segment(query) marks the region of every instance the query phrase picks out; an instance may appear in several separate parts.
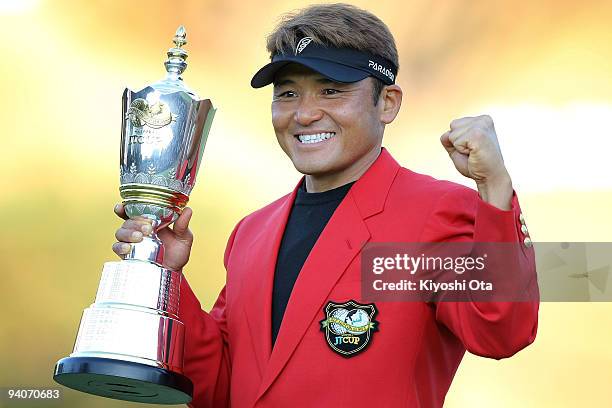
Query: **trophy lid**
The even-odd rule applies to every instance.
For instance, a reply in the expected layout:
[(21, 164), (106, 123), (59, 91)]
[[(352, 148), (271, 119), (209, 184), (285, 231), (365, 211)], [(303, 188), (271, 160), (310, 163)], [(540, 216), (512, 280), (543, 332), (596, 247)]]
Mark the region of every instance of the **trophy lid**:
[(198, 100), (197, 94), (185, 85), (181, 75), (187, 67), (186, 60), (188, 56), (188, 52), (181, 47), (187, 43), (185, 27), (181, 25), (177, 29), (173, 39), (175, 46), (169, 49), (167, 53), (167, 59), (164, 63), (167, 73), (165, 78), (151, 85), (153, 89), (163, 94), (183, 91)]

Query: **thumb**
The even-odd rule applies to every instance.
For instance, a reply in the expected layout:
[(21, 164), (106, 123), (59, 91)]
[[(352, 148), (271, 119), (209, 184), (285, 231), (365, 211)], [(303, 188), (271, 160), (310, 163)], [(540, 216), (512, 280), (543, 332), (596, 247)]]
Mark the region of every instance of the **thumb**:
[(175, 222), (173, 228), (173, 232), (180, 238), (184, 237), (190, 234), (189, 229), (188, 231), (190, 221), (192, 216), (192, 211), (190, 207), (186, 207), (182, 212)]

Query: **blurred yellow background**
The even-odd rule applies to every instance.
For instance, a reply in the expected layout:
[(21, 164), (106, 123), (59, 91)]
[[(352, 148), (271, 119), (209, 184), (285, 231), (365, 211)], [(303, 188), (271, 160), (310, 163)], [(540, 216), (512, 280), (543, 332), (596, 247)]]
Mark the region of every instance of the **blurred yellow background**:
[[(118, 200), (118, 163), (122, 90), (127, 86), (136, 90), (163, 77), (165, 55), (177, 25), (185, 24), (188, 34), (189, 67), (183, 77), (202, 96), (211, 98), (218, 109), (206, 149), (197, 187), (191, 197), (195, 249), (185, 274), (207, 310), (224, 282), (222, 254), (230, 230), (241, 217), (291, 190), (300, 177), (277, 145), (270, 122), (270, 89), (253, 90), (248, 86), (252, 74), (267, 61), (265, 39), (281, 13), (309, 4), (301, 1), (102, 1), (0, 0), (0, 110), (2, 163), (0, 181), (0, 253), (3, 264), (0, 303), (0, 386), (55, 386), (51, 378), (54, 363), (71, 352), (81, 313), (94, 300), (103, 262), (115, 259), (110, 249), (119, 223), (111, 209)], [(384, 145), (407, 168), (474, 186), (457, 173), (438, 139), (454, 118), (488, 113), (493, 117), (504, 156), (535, 241), (612, 241), (612, 131), (609, 123), (612, 116), (612, 4), (608, 1), (398, 1), (353, 2), (377, 14), (394, 32), (400, 55), (399, 83), (405, 91), (403, 107), (396, 122), (387, 128)], [(449, 392), (445, 407), (600, 407), (612, 405), (612, 304), (545, 303), (541, 306), (539, 334), (535, 343), (509, 360), (496, 361), (466, 355)], [(65, 390), (62, 406), (117, 407), (132, 405)]]

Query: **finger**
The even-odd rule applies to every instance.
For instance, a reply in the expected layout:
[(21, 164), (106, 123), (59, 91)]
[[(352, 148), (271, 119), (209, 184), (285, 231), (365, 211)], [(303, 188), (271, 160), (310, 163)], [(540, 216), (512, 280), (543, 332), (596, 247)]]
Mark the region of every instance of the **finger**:
[(455, 149), (452, 142), (450, 140), (449, 135), (451, 132), (450, 130), (446, 132), (440, 137), (440, 141), (443, 146), (450, 155)]
[(453, 120), (450, 124), (450, 129), (453, 130), (463, 127), (471, 123), (476, 119), (473, 117), (464, 117), (457, 119)]
[(128, 219), (122, 224), (121, 228), (136, 230), (137, 230), (141, 231), (144, 226), (148, 226), (151, 227), (152, 225), (152, 221), (144, 217), (138, 217), (136, 218)]
[(460, 153), (465, 155), (469, 155), (474, 148), (473, 141), (471, 140), (469, 132), (463, 132), (457, 137), (453, 140), (453, 144), (456, 150)]
[(140, 231), (135, 230), (131, 229), (121, 228), (115, 232), (115, 237), (118, 241), (126, 243), (132, 243), (141, 242), (143, 238), (144, 234)]
[(150, 235), (153, 229), (152, 224), (152, 220), (144, 217), (136, 217), (138, 218), (130, 219), (126, 220), (121, 227), (122, 228), (129, 230), (142, 232), (145, 235)]
[(130, 244), (123, 242), (117, 242), (112, 245), (112, 249), (117, 255), (122, 256), (127, 255), (131, 250), (131, 244)]
[(120, 203), (119, 203), (114, 206), (114, 211), (116, 215), (123, 219), (128, 219), (128, 217), (125, 211), (125, 207)]
[(186, 207), (175, 222), (173, 228), (174, 233), (180, 238), (190, 234), (188, 229), (190, 220), (192, 216), (192, 211), (190, 207)]
[(451, 131), (448, 136), (449, 140), (453, 145), (456, 149), (457, 147), (457, 140), (463, 137), (471, 131), (472, 127), (470, 126), (465, 126), (467, 127), (457, 128), (456, 129)]

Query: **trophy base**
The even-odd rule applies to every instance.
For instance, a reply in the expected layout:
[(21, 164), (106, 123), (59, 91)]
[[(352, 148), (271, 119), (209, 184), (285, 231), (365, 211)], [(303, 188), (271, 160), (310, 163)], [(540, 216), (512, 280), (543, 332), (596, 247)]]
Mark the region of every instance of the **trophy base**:
[(192, 400), (193, 390), (193, 384), (186, 376), (164, 369), (134, 362), (95, 357), (69, 357), (59, 360), (56, 365), (53, 378), (57, 382), (72, 389), (96, 395), (114, 399), (155, 404), (186, 404)]

